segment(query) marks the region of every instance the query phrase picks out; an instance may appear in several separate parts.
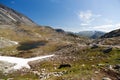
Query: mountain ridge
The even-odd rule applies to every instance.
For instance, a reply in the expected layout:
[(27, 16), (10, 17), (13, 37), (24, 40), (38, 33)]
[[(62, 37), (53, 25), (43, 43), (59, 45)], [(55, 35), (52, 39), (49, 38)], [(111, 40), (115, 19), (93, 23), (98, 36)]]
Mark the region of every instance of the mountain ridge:
[(83, 31), (76, 33), (76, 34), (81, 36), (90, 38), (95, 39), (100, 37), (105, 34), (105, 32), (99, 31)]
[(120, 35), (120, 29), (115, 29), (117, 30), (114, 30), (105, 34), (106, 35), (101, 36), (101, 38), (106, 38), (119, 37)]
[(0, 4), (0, 24), (3, 25), (12, 25), (17, 24), (15, 25), (22, 24), (27, 25), (31, 26), (29, 25), (34, 26), (38, 24), (35, 23), (30, 19), (22, 14), (17, 12), (17, 11), (5, 6), (2, 4)]

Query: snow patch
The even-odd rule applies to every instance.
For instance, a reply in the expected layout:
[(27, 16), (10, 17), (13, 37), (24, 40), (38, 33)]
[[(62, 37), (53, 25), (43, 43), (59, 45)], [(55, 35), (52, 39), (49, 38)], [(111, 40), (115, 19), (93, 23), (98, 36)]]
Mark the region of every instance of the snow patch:
[(0, 56), (0, 61), (3, 61), (15, 64), (14, 68), (13, 66), (12, 68), (16, 70), (17, 69), (27, 68), (30, 69), (30, 67), (28, 63), (28, 62), (32, 61), (39, 60), (46, 58), (48, 58), (54, 56), (54, 53), (53, 55), (49, 55), (36, 57), (32, 58), (26, 58), (28, 59), (22, 58), (13, 57), (5, 56)]

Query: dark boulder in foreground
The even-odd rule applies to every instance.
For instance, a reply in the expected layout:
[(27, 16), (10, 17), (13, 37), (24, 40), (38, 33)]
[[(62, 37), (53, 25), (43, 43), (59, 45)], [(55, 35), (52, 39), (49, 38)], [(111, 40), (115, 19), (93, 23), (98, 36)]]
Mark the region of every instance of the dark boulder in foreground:
[(96, 44), (92, 44), (91, 47), (91, 49), (94, 49), (100, 47)]
[(104, 48), (103, 53), (108, 53), (112, 51), (112, 47), (109, 47), (105, 49)]
[(59, 69), (68, 67), (68, 68), (72, 66), (69, 64), (62, 64), (57, 68)]
[(120, 64), (118, 64), (114, 66), (114, 69), (116, 69), (120, 70)]

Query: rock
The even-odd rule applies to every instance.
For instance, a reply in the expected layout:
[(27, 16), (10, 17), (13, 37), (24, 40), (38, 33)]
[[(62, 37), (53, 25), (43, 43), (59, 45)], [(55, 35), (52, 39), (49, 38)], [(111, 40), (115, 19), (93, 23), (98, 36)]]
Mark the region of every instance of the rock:
[[(65, 71), (61, 72), (52, 72), (48, 73), (48, 72), (41, 73), (38, 75), (40, 80), (45, 80), (52, 76), (60, 77), (61, 76), (67, 72)], [(35, 71), (35, 75), (37, 73), (39, 73)]]
[(3, 72), (5, 74), (12, 73), (13, 71), (14, 70), (10, 67), (14, 67), (12, 66), (16, 65), (8, 62), (0, 61), (0, 72)]
[(92, 44), (91, 47), (91, 49), (94, 49), (100, 47), (96, 44)]
[(120, 64), (118, 64), (114, 66), (114, 69), (120, 70)]
[(90, 65), (94, 68), (96, 66), (94, 65)]
[(111, 65), (110, 65), (107, 67), (111, 70), (113, 70), (113, 66)]
[(100, 71), (95, 71), (95, 74), (98, 74), (99, 72)]
[(80, 65), (83, 67), (86, 65), (84, 64)]
[(6, 80), (13, 80), (13, 78), (9, 78)]
[[(8, 8), (8, 7), (1, 4), (0, 5), (0, 24), (5, 25), (19, 25), (19, 24), (32, 26), (36, 25), (38, 24), (36, 24), (30, 19), (22, 14), (21, 14), (14, 10), (10, 8)], [(1, 26), (0, 25), (0, 27), (1, 27)]]
[(104, 48), (103, 53), (108, 53), (112, 51), (112, 47), (109, 47), (105, 49)]
[(64, 68), (67, 67), (71, 67), (71, 65), (69, 64), (61, 64), (58, 69)]
[(101, 79), (104, 80), (113, 80), (107, 77), (105, 77)]
[(89, 79), (92, 80), (96, 80), (93, 78)]
[(104, 66), (106, 64), (100, 64), (102, 63), (98, 64), (96, 65), (98, 66)]
[(53, 76), (57, 76), (58, 77), (63, 75), (63, 72), (55, 72), (54, 71)]
[(37, 71), (32, 71), (33, 74), (37, 76), (40, 76), (40, 73)]

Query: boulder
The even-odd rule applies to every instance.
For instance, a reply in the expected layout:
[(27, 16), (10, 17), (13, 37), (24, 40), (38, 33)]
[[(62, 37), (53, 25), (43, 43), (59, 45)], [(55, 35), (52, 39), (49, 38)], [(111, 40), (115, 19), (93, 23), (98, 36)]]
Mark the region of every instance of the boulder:
[(112, 47), (109, 47), (105, 49), (104, 48), (103, 53), (108, 53), (112, 51)]
[(98, 45), (96, 44), (92, 44), (91, 46), (91, 50), (92, 49), (98, 48)]
[(114, 66), (114, 69), (120, 70), (120, 64), (118, 64)]
[(71, 65), (69, 64), (62, 64), (57, 68), (59, 69), (69, 67), (71, 67)]

